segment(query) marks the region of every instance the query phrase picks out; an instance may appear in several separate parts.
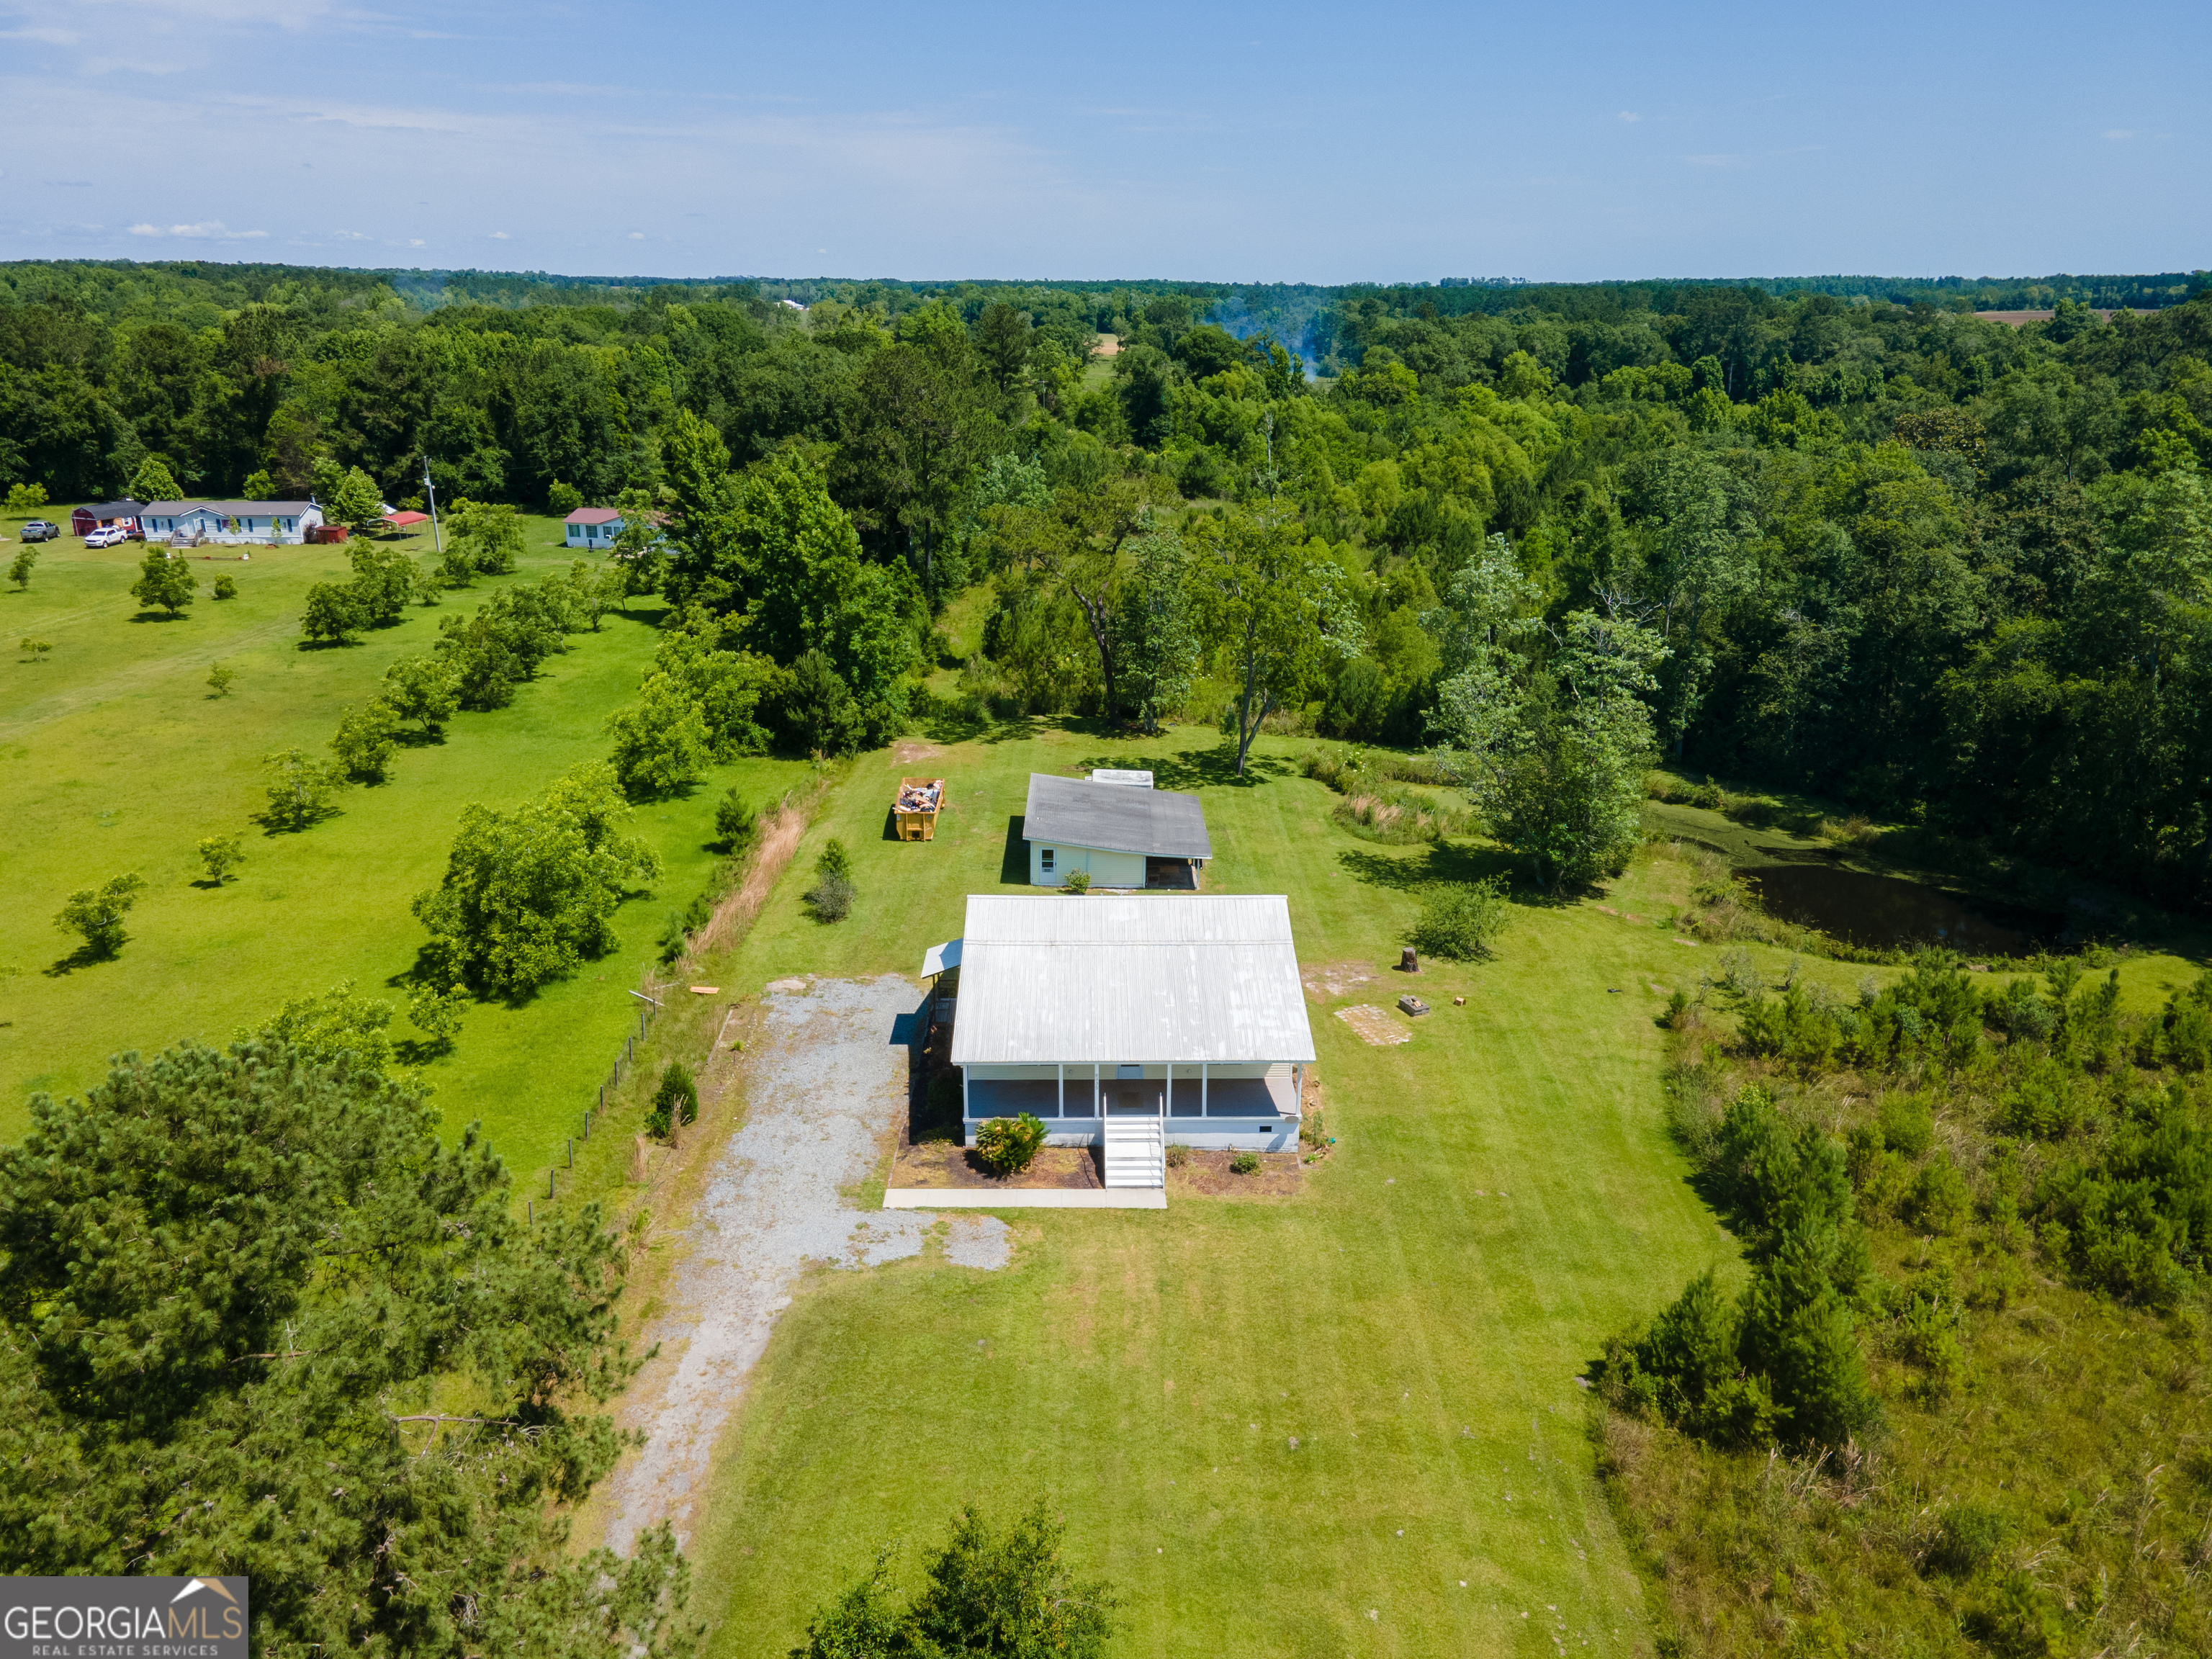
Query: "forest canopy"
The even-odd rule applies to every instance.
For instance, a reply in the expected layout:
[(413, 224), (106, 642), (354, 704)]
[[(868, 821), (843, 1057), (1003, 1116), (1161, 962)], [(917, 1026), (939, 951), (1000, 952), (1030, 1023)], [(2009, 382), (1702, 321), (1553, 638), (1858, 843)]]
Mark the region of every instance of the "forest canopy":
[[(1357, 739), (1449, 748), (1494, 786), (1492, 819), (1589, 825), (1576, 846), (1529, 854), (1548, 878), (1604, 869), (1620, 802), (1561, 796), (1601, 775), (1626, 789), (1646, 759), (1792, 787), (2197, 905), (2212, 895), (2212, 295), (2199, 276), (1355, 287), (613, 281), (492, 273), (331, 271), (266, 266), (27, 264), (0, 267), (0, 484), (40, 483), (57, 502), (111, 494), (155, 462), (187, 493), (303, 495), (333, 469), (358, 469), (392, 503), (413, 502), (426, 470), (443, 498), (536, 507), (573, 498), (661, 513), (671, 598), (719, 619), (734, 646), (823, 682), (763, 708), (805, 747), (883, 741), (920, 703), (905, 687), (942, 656), (944, 607), (986, 584), (988, 618), (961, 685), (975, 707), (1220, 721), (1240, 742), (1273, 717)], [(1294, 625), (1235, 604), (1263, 549)], [(2016, 328), (1974, 312), (2042, 307), (2051, 318)]]

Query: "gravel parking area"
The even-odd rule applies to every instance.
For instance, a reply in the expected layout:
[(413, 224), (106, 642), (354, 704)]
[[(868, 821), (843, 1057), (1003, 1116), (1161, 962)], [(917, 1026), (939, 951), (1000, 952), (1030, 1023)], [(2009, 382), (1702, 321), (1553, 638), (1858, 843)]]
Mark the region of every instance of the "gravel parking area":
[(698, 1489), (715, 1446), (800, 1275), (812, 1264), (857, 1271), (920, 1254), (931, 1231), (945, 1223), (945, 1255), (955, 1265), (988, 1269), (1003, 1267), (1012, 1255), (1009, 1230), (996, 1218), (854, 1209), (839, 1191), (865, 1181), (906, 1108), (908, 1061), (902, 1018), (915, 1013), (921, 994), (908, 981), (889, 975), (873, 981), (778, 981), (767, 988), (762, 1030), (747, 1058), (748, 1119), (718, 1155), (702, 1200), (681, 1236), (687, 1255), (672, 1279), (671, 1306), (647, 1334), (662, 1348), (626, 1396), (623, 1420), (649, 1437), (612, 1475), (607, 1542), (625, 1553), (640, 1531), (668, 1518), (688, 1540)]

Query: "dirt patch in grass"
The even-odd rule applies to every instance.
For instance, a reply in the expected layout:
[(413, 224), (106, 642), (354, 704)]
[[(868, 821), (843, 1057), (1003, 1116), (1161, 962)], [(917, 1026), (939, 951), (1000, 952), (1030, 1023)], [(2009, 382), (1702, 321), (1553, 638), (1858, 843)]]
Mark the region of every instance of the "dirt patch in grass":
[(940, 745), (916, 739), (903, 739), (894, 747), (894, 759), (898, 763), (903, 765), (936, 757), (943, 754), (944, 750)]
[(1228, 1150), (1203, 1150), (1186, 1148), (1186, 1162), (1169, 1169), (1169, 1190), (1195, 1195), (1279, 1198), (1295, 1196), (1302, 1188), (1302, 1168), (1298, 1152), (1260, 1153), (1261, 1168), (1248, 1175), (1235, 1174), (1229, 1166), (1236, 1153)]
[(1373, 1046), (1389, 1046), (1410, 1042), (1412, 1034), (1403, 1020), (1394, 1017), (1385, 1010), (1369, 1004), (1336, 1010), (1336, 1017), (1348, 1024), (1364, 1042)]
[(895, 1158), (888, 1184), (896, 1188), (1039, 1189), (1088, 1189), (1103, 1187), (1091, 1149), (1077, 1147), (1045, 1147), (1027, 1170), (1012, 1176), (993, 1176), (975, 1163), (974, 1150), (940, 1140), (902, 1147)]
[(1354, 988), (1376, 981), (1380, 971), (1366, 962), (1346, 962), (1328, 964), (1310, 964), (1301, 968), (1301, 981), (1307, 994), (1319, 1000), (1334, 1000), (1353, 994)]

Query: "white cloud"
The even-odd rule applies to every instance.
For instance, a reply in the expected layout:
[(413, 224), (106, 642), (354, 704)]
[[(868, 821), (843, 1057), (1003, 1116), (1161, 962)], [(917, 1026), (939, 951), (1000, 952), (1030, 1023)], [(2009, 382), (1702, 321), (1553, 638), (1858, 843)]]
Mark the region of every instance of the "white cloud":
[(300, 31), (313, 22), (336, 15), (338, 9), (328, 0), (78, 0), (79, 4), (106, 3), (115, 12), (139, 14), (179, 20), (195, 27), (216, 24), (273, 26), (289, 31)]
[(1623, 122), (1632, 124), (1640, 122), (1644, 118), (1638, 112), (1625, 110), (1619, 112), (1617, 118)]
[(365, 241), (374, 240), (366, 234), (343, 229), (339, 229), (333, 233), (337, 240), (348, 241)]
[(2132, 130), (2106, 130), (2102, 135), (2106, 140), (2123, 141), (2133, 139), (2138, 135)]
[(421, 247), (426, 246), (425, 240), (419, 239), (410, 239), (407, 245), (415, 247)]
[(237, 240), (266, 239), (268, 233), (263, 230), (231, 231), (221, 220), (210, 220), (193, 223), (162, 227), (143, 222), (129, 227), (129, 234), (148, 237), (174, 237), (191, 240)]
[(633, 232), (629, 234), (629, 240), (647, 240), (643, 232)]
[(0, 32), (0, 39), (24, 40), (58, 46), (70, 46), (77, 44), (82, 37), (74, 31), (53, 27), (33, 27)]
[(504, 240), (511, 240), (509, 234), (502, 230), (489, 233), (490, 239)]

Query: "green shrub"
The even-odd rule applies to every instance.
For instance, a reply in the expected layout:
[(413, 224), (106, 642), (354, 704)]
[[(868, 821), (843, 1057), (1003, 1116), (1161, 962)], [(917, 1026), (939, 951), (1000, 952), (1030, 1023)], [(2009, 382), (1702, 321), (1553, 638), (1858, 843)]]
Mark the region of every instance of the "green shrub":
[(819, 921), (834, 922), (843, 920), (849, 913), (858, 892), (852, 879), (850, 857), (840, 841), (833, 837), (826, 843), (816, 863), (817, 882), (804, 896)]
[(1420, 914), (1406, 936), (1407, 941), (1426, 954), (1453, 960), (1470, 961), (1491, 957), (1491, 942), (1502, 929), (1506, 917), (1502, 881), (1493, 877), (1477, 883), (1437, 884), (1425, 890)]
[(849, 915), (856, 893), (854, 884), (846, 876), (823, 876), (804, 896), (818, 921), (828, 923), (841, 921)]
[(753, 810), (744, 802), (736, 787), (732, 785), (716, 804), (714, 821), (718, 838), (726, 852), (734, 852), (750, 839), (756, 828), (757, 819)]
[(1915, 1224), (1931, 1232), (1948, 1235), (1957, 1231), (1972, 1213), (1971, 1194), (1964, 1177), (1946, 1153), (1940, 1153), (1922, 1168), (1906, 1205)]
[(1191, 1150), (1188, 1146), (1181, 1144), (1170, 1144), (1165, 1150), (1165, 1162), (1170, 1168), (1181, 1168), (1186, 1166), (1189, 1160)]
[(693, 1122), (698, 1115), (698, 1100), (695, 1083), (687, 1068), (678, 1062), (670, 1060), (664, 1068), (652, 1100), (648, 1120), (648, 1132), (658, 1137), (666, 1137), (674, 1125)]
[(1877, 1125), (1883, 1145), (1892, 1151), (1916, 1159), (1926, 1154), (1933, 1142), (1934, 1123), (1932, 1103), (1925, 1095), (1892, 1095), (1885, 1097), (1878, 1109)]
[(212, 585), (212, 597), (217, 600), (226, 600), (235, 597), (238, 590), (236, 581), (232, 575), (226, 574), (216, 576)]
[(1925, 1557), (1929, 1569), (1958, 1578), (1972, 1578), (1988, 1566), (2011, 1536), (2011, 1522), (2002, 1512), (1986, 1504), (1970, 1501), (1947, 1510), (1939, 1521), (1936, 1540)]
[(1077, 896), (1086, 894), (1091, 884), (1091, 874), (1087, 869), (1073, 869), (1065, 872), (1061, 884), (1066, 892)]
[(975, 1149), (979, 1161), (992, 1173), (1004, 1176), (1018, 1173), (1028, 1168), (1043, 1145), (1047, 1132), (1040, 1120), (1024, 1112), (1018, 1116), (991, 1119), (977, 1131)]
[(1261, 1166), (1261, 1158), (1256, 1152), (1246, 1149), (1238, 1151), (1230, 1162), (1229, 1167), (1231, 1172), (1240, 1176), (1255, 1173)]

